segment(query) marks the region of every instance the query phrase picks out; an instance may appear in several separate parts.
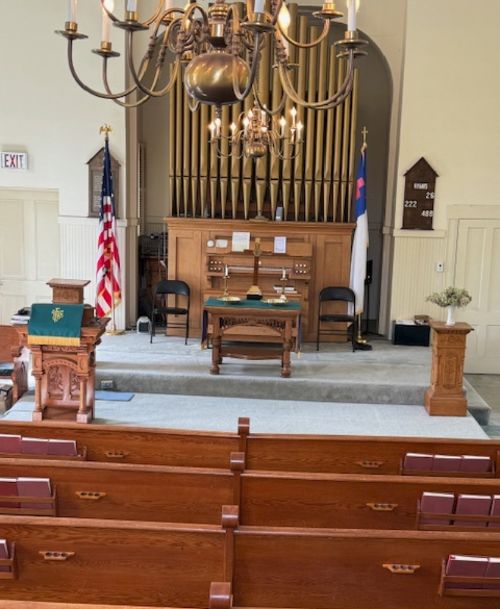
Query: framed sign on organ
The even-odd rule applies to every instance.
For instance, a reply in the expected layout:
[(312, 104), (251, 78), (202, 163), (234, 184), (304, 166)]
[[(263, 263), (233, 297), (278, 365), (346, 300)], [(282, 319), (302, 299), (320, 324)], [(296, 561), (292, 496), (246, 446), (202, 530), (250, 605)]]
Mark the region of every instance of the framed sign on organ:
[(402, 229), (425, 230), (433, 230), (434, 205), (435, 201), (435, 185), (438, 174), (422, 156), (419, 161), (408, 170), (405, 174), (405, 184), (404, 197), (403, 220)]

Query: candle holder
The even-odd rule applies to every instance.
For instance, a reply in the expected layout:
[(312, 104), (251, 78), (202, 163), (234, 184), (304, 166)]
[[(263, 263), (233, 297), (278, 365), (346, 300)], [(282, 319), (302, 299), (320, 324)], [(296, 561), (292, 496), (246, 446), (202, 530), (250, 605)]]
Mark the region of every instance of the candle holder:
[(280, 281), (282, 285), (281, 290), (280, 301), (282, 302), (286, 302), (288, 301), (287, 297), (285, 293), (285, 287), (288, 280), (288, 279), (285, 268), (282, 269), (282, 274), (280, 280)]

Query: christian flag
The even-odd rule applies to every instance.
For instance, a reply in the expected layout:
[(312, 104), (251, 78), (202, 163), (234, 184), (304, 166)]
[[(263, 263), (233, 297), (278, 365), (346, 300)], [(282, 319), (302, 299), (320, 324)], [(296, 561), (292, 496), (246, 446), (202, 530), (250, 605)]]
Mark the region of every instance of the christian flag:
[(361, 147), (361, 155), (358, 167), (356, 183), (356, 190), (355, 213), (356, 225), (353, 243), (351, 260), (350, 287), (354, 291), (356, 298), (356, 314), (361, 314), (364, 309), (364, 290), (366, 271), (367, 250), (369, 242), (368, 224), (366, 198), (366, 143)]
[(112, 298), (114, 298), (114, 307), (118, 306), (121, 301), (120, 272), (120, 260), (116, 234), (116, 223), (110, 153), (109, 154), (108, 136), (105, 140), (100, 214), (99, 219), (98, 251), (96, 285), (96, 313), (98, 317), (103, 317), (109, 314), (112, 308)]

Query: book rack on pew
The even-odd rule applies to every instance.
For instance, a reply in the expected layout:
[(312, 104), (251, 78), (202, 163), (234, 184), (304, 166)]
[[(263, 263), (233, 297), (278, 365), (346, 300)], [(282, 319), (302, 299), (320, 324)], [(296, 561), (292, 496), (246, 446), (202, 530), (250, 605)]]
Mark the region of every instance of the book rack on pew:
[[(443, 559), (439, 591), (440, 596), (469, 597), (487, 597), (500, 598), (500, 577), (487, 577), (455, 576), (446, 575), (446, 565), (447, 561)], [(485, 586), (491, 586), (495, 588), (489, 589)]]
[[(482, 532), (500, 532), (500, 515), (463, 514), (454, 512), (447, 513), (421, 512), (421, 503), (419, 499), (417, 502), (417, 508), (416, 529), (426, 531), (439, 531), (450, 530), (464, 532), (471, 532), (475, 531)], [(428, 524), (423, 521), (428, 519), (433, 520), (443, 520), (443, 524)], [(462, 524), (458, 525), (449, 522), (455, 521), (471, 523), (469, 527)], [(487, 526), (492, 527), (488, 530)]]
[(29, 459), (40, 460), (69, 461), (87, 461), (87, 448), (84, 446), (82, 446), (77, 449), (77, 455), (59, 455), (39, 454), (17, 453), (8, 452), (10, 453), (0, 452), (0, 459), (9, 458)]
[(7, 543), (9, 551), (9, 558), (0, 558), (0, 580), (5, 579), (16, 579), (17, 575), (16, 566), (15, 543)]
[(400, 469), (400, 474), (404, 476), (434, 477), (465, 478), (493, 478), (497, 477), (495, 465), (493, 462), (490, 471), (484, 472), (449, 471), (418, 470), (406, 469), (403, 466), (403, 461), (402, 459)]
[(0, 498), (0, 504), (7, 503), (8, 504), (36, 504), (44, 507), (24, 507), (18, 506), (8, 507), (0, 505), (0, 514), (5, 515), (41, 516), (57, 516), (57, 496), (55, 487), (53, 487), (51, 496), (47, 497), (42, 496), (2, 495)]

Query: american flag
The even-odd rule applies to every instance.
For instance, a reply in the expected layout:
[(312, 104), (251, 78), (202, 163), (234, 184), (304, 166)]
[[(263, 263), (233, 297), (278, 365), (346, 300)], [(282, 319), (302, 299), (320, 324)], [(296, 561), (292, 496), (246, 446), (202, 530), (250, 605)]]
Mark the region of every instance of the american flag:
[(100, 213), (99, 218), (98, 252), (96, 286), (96, 313), (98, 317), (103, 317), (109, 314), (112, 308), (112, 298), (114, 298), (114, 307), (118, 306), (121, 301), (120, 272), (120, 260), (116, 234), (116, 223), (110, 154), (109, 152), (108, 137), (106, 136), (105, 141)]
[(369, 234), (367, 211), (366, 188), (366, 153), (367, 145), (363, 144), (358, 168), (356, 184), (356, 196), (355, 209), (356, 227), (353, 240), (351, 266), (350, 281), (350, 287), (355, 292), (356, 300), (356, 309), (355, 314), (361, 314), (364, 310), (364, 284), (366, 276), (366, 265)]

